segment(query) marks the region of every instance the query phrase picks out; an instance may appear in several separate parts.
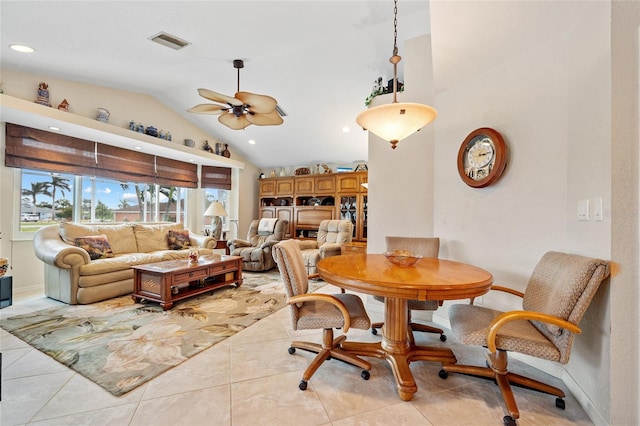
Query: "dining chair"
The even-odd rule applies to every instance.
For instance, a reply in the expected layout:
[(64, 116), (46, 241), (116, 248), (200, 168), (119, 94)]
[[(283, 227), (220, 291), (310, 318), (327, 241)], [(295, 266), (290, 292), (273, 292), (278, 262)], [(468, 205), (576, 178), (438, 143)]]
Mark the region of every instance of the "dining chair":
[[(440, 242), (439, 238), (435, 237), (410, 237), (386, 236), (386, 251), (401, 250), (407, 250), (424, 257), (438, 258)], [(411, 332), (415, 331), (426, 332), (440, 334), (440, 340), (445, 342), (447, 338), (442, 329), (424, 324), (412, 322), (411, 315), (411, 310), (432, 311), (437, 310), (441, 304), (441, 301), (431, 300), (424, 301), (418, 300), (408, 300), (409, 316), (409, 328)], [(384, 324), (383, 322), (377, 322), (372, 324), (371, 331), (375, 336), (377, 333), (377, 329), (382, 328)], [(385, 299), (383, 296), (373, 296), (374, 299), (384, 303)], [(412, 332), (411, 334), (411, 342), (414, 343)]]
[(510, 288), (494, 285), (490, 288), (522, 298), (522, 309), (505, 312), (471, 304), (455, 304), (449, 308), (449, 319), (454, 336), (463, 344), (488, 347), (486, 367), (454, 364), (443, 364), (439, 376), (445, 380), (450, 372), (460, 373), (493, 379), (499, 387), (508, 413), (503, 420), (506, 425), (516, 425), (515, 420), (519, 418), (519, 412), (510, 384), (524, 387), (556, 396), (556, 407), (565, 409), (564, 392), (557, 388), (531, 378), (508, 371), (507, 352), (512, 351), (564, 364), (569, 361), (574, 336), (582, 331), (578, 325), (600, 285), (610, 274), (609, 262), (573, 254), (550, 251), (544, 254), (533, 270), (524, 293)]
[[(273, 247), (274, 257), (278, 266), (285, 289), (291, 311), (291, 325), (294, 330), (315, 329), (323, 329), (322, 344), (302, 341), (292, 341), (288, 352), (293, 355), (297, 348), (313, 352), (317, 354), (304, 372), (298, 388), (305, 390), (311, 377), (324, 361), (334, 358), (362, 368), (361, 377), (367, 381), (370, 376), (371, 364), (355, 355), (342, 350), (341, 345), (346, 339), (346, 333), (352, 328), (367, 330), (370, 326), (370, 321), (361, 298), (354, 294), (334, 294), (308, 293), (309, 288), (307, 272), (300, 249), (295, 240), (289, 239), (280, 242)], [(341, 328), (343, 334), (334, 339), (333, 328)]]

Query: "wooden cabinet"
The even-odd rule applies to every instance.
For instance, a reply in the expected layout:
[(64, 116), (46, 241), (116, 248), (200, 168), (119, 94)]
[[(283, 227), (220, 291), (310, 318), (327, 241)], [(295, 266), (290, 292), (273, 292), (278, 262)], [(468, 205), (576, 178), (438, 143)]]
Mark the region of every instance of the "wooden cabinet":
[(340, 194), (337, 199), (337, 218), (344, 220), (350, 220), (354, 226), (353, 241), (366, 241), (367, 239), (368, 214), (367, 210), (368, 206), (368, 194)]
[[(367, 182), (367, 172), (350, 172), (346, 173), (267, 178), (259, 179), (260, 191), (260, 218), (281, 218), (289, 221), (289, 227), (286, 238), (315, 238), (320, 221), (328, 219), (348, 219), (354, 223), (354, 241), (365, 241), (367, 234), (366, 214), (367, 190), (362, 184)], [(344, 201), (339, 202), (342, 197)]]
[(335, 210), (334, 206), (296, 206), (295, 211), (295, 238), (316, 238), (319, 225), (322, 220), (330, 220), (335, 218)]
[(269, 196), (273, 197), (293, 196), (294, 192), (294, 180), (290, 177), (280, 178), (260, 179), (260, 198)]
[(336, 192), (335, 187), (335, 178), (333, 174), (327, 174), (329, 175), (311, 176), (303, 176), (295, 178), (295, 195), (320, 195), (333, 194)]
[(367, 188), (361, 185), (368, 182), (368, 172), (354, 172), (350, 173), (339, 174), (337, 177), (337, 192), (342, 193), (355, 193), (366, 192)]

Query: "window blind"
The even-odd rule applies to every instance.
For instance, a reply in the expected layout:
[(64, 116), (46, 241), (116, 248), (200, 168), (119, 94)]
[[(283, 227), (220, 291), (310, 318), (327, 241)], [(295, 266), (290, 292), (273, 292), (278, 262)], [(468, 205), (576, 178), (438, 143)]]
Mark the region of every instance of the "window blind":
[(211, 188), (231, 190), (231, 168), (208, 166), (202, 166), (201, 177), (201, 188)]
[[(6, 123), (6, 143), (5, 166), (41, 170), (52, 172), (103, 177), (123, 181), (147, 183), (157, 183), (162, 185), (198, 188), (197, 165), (172, 159), (164, 158), (144, 153), (50, 132), (35, 129), (10, 123)], [(229, 187), (230, 185), (230, 169), (229, 171)]]

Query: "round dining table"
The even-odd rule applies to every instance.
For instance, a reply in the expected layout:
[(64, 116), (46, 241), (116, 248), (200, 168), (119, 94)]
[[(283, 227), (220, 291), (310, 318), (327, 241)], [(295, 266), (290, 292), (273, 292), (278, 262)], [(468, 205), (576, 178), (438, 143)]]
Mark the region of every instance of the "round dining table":
[(408, 301), (412, 299), (421, 300), (448, 300), (473, 298), (487, 293), (493, 282), (493, 275), (486, 270), (464, 263), (434, 258), (423, 258), (411, 266), (400, 266), (393, 264), (382, 254), (350, 254), (325, 258), (318, 262), (317, 267), (320, 276), (325, 281), (347, 290), (385, 297), (384, 327), (381, 342), (343, 342), (342, 349), (361, 356), (374, 357), (387, 360), (393, 372), (400, 398), (406, 401), (411, 400), (418, 389), (408, 364), (417, 360), (456, 364), (457, 360), (451, 349), (446, 347), (416, 345), (413, 341), (409, 324)]

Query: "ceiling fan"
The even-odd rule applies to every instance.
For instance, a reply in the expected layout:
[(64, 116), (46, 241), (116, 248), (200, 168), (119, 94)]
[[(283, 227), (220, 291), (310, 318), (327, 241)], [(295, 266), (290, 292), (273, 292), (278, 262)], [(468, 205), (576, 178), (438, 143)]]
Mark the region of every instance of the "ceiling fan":
[(244, 60), (237, 59), (233, 61), (233, 65), (238, 71), (238, 86), (237, 91), (233, 97), (221, 94), (207, 89), (199, 88), (198, 91), (201, 96), (219, 104), (200, 104), (186, 110), (193, 113), (208, 114), (220, 114), (218, 121), (224, 125), (234, 130), (241, 130), (252, 124), (261, 126), (282, 124), (283, 120), (276, 110), (277, 102), (273, 97), (241, 91), (239, 87), (240, 73), (240, 69), (244, 67)]

